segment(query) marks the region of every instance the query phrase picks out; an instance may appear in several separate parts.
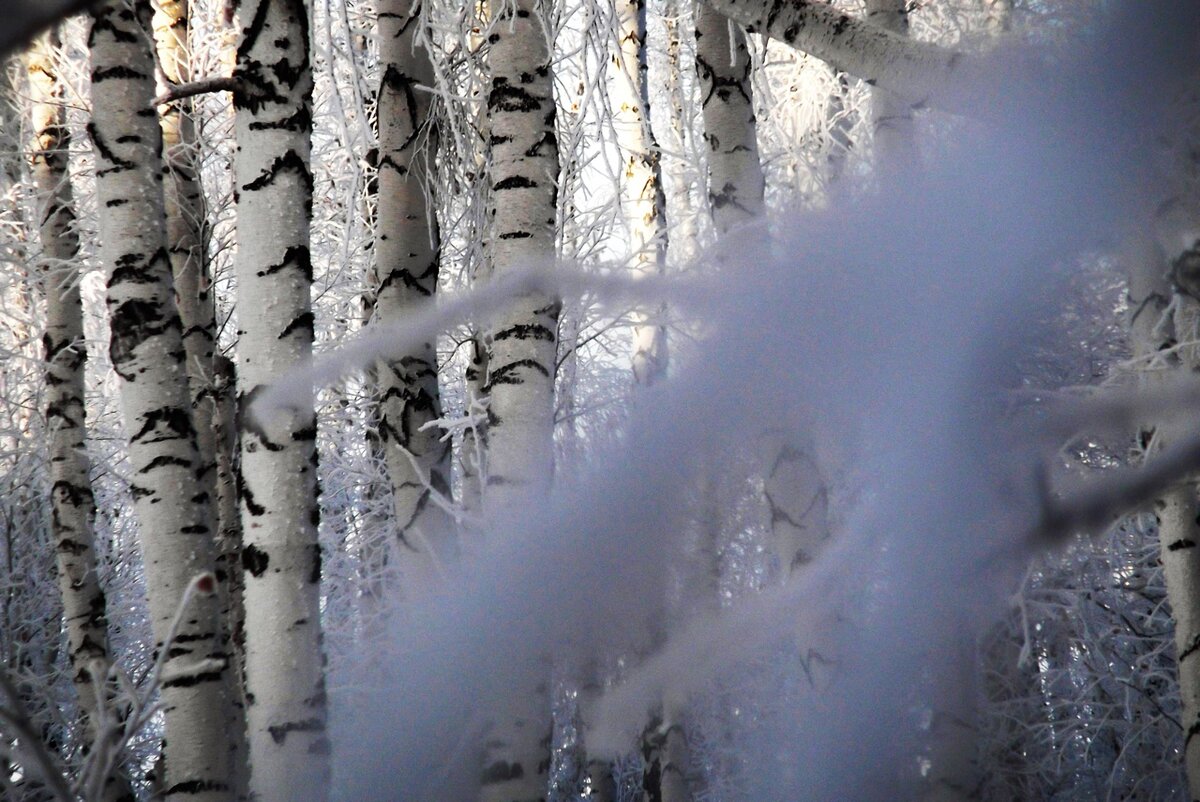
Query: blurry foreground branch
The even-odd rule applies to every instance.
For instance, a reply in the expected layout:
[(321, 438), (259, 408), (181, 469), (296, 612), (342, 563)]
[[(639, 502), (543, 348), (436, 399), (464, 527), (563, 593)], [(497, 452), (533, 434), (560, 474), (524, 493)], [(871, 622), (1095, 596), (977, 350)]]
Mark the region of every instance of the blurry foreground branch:
[(82, 10), (94, 4), (97, 0), (2, 0), (4, 26), (0, 26), (0, 58), (28, 42), (41, 31), (63, 18)]

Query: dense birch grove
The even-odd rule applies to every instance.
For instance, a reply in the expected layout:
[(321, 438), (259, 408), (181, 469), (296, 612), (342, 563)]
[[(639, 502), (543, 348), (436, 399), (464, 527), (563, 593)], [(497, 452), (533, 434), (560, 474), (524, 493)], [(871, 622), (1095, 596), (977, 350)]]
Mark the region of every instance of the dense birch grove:
[(1200, 799), (1200, 386), (1200, 12), (1163, 0), (473, 0), (100, 0), (16, 5), (0, 44), (0, 792), (3, 800), (421, 800), (665, 802), (768, 799)]

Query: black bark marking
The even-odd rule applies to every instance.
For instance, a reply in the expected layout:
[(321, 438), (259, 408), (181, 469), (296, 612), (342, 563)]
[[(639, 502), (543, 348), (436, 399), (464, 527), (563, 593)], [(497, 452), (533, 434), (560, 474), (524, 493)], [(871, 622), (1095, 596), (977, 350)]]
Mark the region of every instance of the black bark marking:
[(524, 770), (520, 763), (500, 760), (489, 764), (483, 771), (480, 778), (480, 784), (485, 785), (500, 783), (523, 778)]
[(286, 153), (276, 158), (268, 168), (256, 178), (241, 187), (241, 191), (258, 191), (272, 185), (280, 175), (287, 171), (295, 172), (299, 176), (307, 196), (311, 196), (313, 189), (313, 179), (306, 160), (293, 149), (289, 149)]
[(198, 794), (211, 791), (220, 792), (229, 790), (229, 786), (225, 783), (214, 780), (190, 780), (178, 783), (166, 789), (163, 793), (164, 797), (179, 794)]
[(131, 443), (139, 441), (145, 438), (148, 443), (160, 442), (176, 439), (189, 439), (194, 436), (194, 431), (189, 414), (185, 409), (178, 407), (164, 407), (148, 411), (143, 418), (142, 427), (129, 438)]
[(244, 434), (251, 434), (269, 451), (275, 452), (282, 451), (286, 446), (271, 441), (263, 427), (251, 410), (253, 404), (258, 395), (266, 390), (266, 385), (259, 385), (252, 389), (249, 393), (239, 394), (235, 416), (235, 425), (238, 431)]
[(537, 188), (539, 185), (534, 181), (524, 176), (514, 175), (500, 181), (493, 185), (493, 190), (499, 191), (506, 190), (528, 188)]
[(276, 338), (282, 340), (296, 332), (307, 333), (307, 340), (310, 341), (314, 338), (314, 314), (310, 311), (302, 313), (292, 320)]
[(269, 557), (265, 551), (263, 551), (253, 544), (247, 544), (242, 551), (242, 564), (243, 568), (251, 573), (256, 578), (261, 577), (267, 569), (269, 565)]
[(302, 245), (296, 245), (287, 248), (281, 261), (262, 270), (257, 272), (257, 277), (263, 277), (277, 273), (289, 268), (298, 269), (307, 282), (312, 282), (313, 272), (309, 247)]
[(311, 718), (303, 720), (268, 726), (268, 732), (276, 744), (282, 744), (290, 732), (323, 732), (325, 728), (324, 721), (318, 718)]
[(192, 461), (187, 459), (168, 455), (160, 455), (138, 470), (138, 474), (146, 474), (158, 468), (173, 465), (190, 469), (192, 466)]
[(549, 377), (551, 373), (544, 366), (535, 360), (526, 358), (514, 361), (494, 369), (489, 374), (487, 384), (485, 389), (489, 389), (497, 385), (520, 384), (524, 381), (517, 373), (521, 367), (526, 367), (540, 373), (544, 376)]
[(135, 166), (134, 162), (122, 159), (112, 152), (104, 140), (94, 122), (89, 121), (85, 127), (97, 152), (102, 160), (106, 161), (112, 166), (107, 168), (98, 168), (95, 172), (97, 177), (112, 173), (133, 169)]
[(210, 682), (218, 682), (223, 681), (224, 670), (218, 670), (214, 671), (202, 672), (177, 677), (169, 679), (163, 682), (162, 686), (164, 689), (169, 688), (178, 688), (191, 687)]
[(319, 584), (321, 578), (322, 566), (322, 549), (319, 543), (311, 544), (312, 553), (309, 577), (309, 582), (313, 584)]
[(109, 352), (114, 369), (126, 381), (136, 381), (136, 375), (129, 364), (134, 360), (137, 347), (149, 339), (162, 335), (173, 329), (181, 329), (181, 324), (177, 314), (172, 310), (166, 315), (162, 304), (155, 301), (134, 298), (125, 301), (112, 310), (110, 317), (111, 338)]
[(503, 340), (511, 338), (521, 340), (540, 340), (548, 342), (554, 342), (555, 334), (550, 328), (540, 324), (517, 324), (497, 331), (493, 336), (493, 341)]

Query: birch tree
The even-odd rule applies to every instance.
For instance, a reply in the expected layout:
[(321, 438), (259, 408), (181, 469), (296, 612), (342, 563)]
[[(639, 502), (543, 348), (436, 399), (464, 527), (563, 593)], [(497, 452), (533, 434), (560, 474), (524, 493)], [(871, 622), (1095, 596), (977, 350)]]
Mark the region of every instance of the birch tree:
[[(58, 584), (62, 599), (70, 665), (89, 750), (96, 748), (98, 739), (113, 735), (102, 730), (99, 706), (106, 695), (106, 673), (111, 662), (105, 594), (98, 581), (94, 533), (95, 501), (89, 476), (90, 462), (86, 449), (85, 372), (87, 353), (83, 333), (83, 312), (79, 286), (79, 239), (75, 224), (73, 195), (68, 167), (69, 133), (63, 119), (63, 96), (55, 62), (60, 39), (54, 30), (35, 40), (26, 57), (32, 106), (32, 141), (29, 148), (34, 182), (37, 190), (39, 231), (43, 252), (47, 327), (43, 336), (46, 366), (45, 418), (48, 431), (52, 513), (50, 524), (54, 540)], [(133, 799), (128, 783), (115, 773), (105, 779), (104, 800)]]
[[(226, 745), (229, 700), (226, 691), (229, 667), (213, 576), (213, 538), (190, 410), (180, 321), (174, 302), (164, 218), (162, 136), (151, 102), (154, 95), (154, 67), (149, 36), (150, 4), (144, 0), (131, 5), (113, 1), (97, 7), (89, 37), (93, 114), (89, 129), (95, 151), (101, 257), (108, 270), (108, 307), (111, 332), (110, 357), (118, 377), (135, 483), (132, 488), (140, 531), (156, 650), (168, 649), (162, 691), (166, 729), (162, 762), (162, 795), (167, 799), (229, 800), (230, 765)], [(176, 638), (168, 645), (166, 639), (194, 580), (200, 592), (191, 595), (189, 608), (178, 616)]]
[[(487, 242), (492, 277), (499, 280), (532, 264), (549, 270), (554, 261), (559, 163), (555, 121), (550, 38), (542, 4), (536, 0), (520, 0), (493, 8), (488, 54), (492, 80), (487, 102), (490, 156), (489, 232)], [(490, 516), (517, 517), (525, 505), (540, 503), (548, 491), (552, 473), (557, 300), (537, 292), (518, 297), (486, 334), (486, 393), (489, 397), (487, 441), (487, 484), (484, 490), (484, 508)], [(549, 704), (544, 682), (530, 676), (528, 684), (510, 694), (486, 738), (481, 797), (485, 802), (542, 798), (547, 785), (545, 736), (549, 733)]]
[(266, 386), (311, 358), (313, 335), (309, 234), (312, 206), (312, 176), (309, 168), (312, 82), (309, 55), (309, 8), (303, 0), (249, 0), (238, 7), (240, 29), (234, 98), (237, 148), (234, 170), (237, 205), (238, 251), (235, 259), (239, 310), (238, 371), (241, 449), (240, 480), (245, 578), (245, 675), (251, 794), (260, 800), (325, 799), (330, 776), (319, 603), (321, 563), (317, 532), (316, 422), (311, 392), (300, 394), (289, 407), (256, 414), (251, 402)]
[[(617, 42), (613, 60), (617, 83), (612, 89), (613, 123), (622, 157), (623, 171), (620, 182), (622, 211), (630, 243), (630, 267), (635, 277), (659, 274), (664, 266), (666, 244), (665, 199), (660, 176), (660, 154), (651, 128), (648, 77), (647, 36), (647, 9), (644, 0), (618, 0), (615, 7)], [(660, 313), (641, 311), (636, 314), (633, 335), (632, 369), (636, 383), (650, 385), (665, 374), (667, 358), (667, 332), (659, 317)]]
[[(399, 323), (435, 294), (438, 280), (440, 242), (434, 207), (427, 195), (434, 190), (427, 182), (437, 142), (429, 118), (433, 69), (424, 43), (418, 35), (422, 24), (422, 7), (411, 0), (391, 0), (382, 4), (379, 13), (381, 81), (378, 99), (379, 134), (378, 201), (376, 248), (379, 281), (376, 289), (373, 317), (382, 325)], [(390, 356), (378, 369), (386, 459), (392, 486), (399, 541), (405, 552), (406, 572), (429, 581), (453, 555), (453, 524), (443, 507), (449, 499), (449, 442), (443, 442), (438, 427), (425, 425), (442, 417), (435, 343), (429, 340), (414, 352)]]

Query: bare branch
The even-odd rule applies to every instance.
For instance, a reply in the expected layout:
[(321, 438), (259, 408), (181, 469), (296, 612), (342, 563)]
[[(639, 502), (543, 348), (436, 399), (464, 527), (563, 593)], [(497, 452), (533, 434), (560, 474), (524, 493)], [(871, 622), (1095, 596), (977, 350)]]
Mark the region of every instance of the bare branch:
[(4, 25), (0, 30), (0, 57), (22, 46), (40, 32), (62, 19), (95, 4), (96, 0), (4, 0)]
[(230, 76), (220, 76), (198, 80), (183, 84), (172, 85), (165, 93), (153, 99), (153, 103), (155, 107), (202, 94), (225, 91), (231, 92), (235, 91), (238, 85), (237, 78)]

